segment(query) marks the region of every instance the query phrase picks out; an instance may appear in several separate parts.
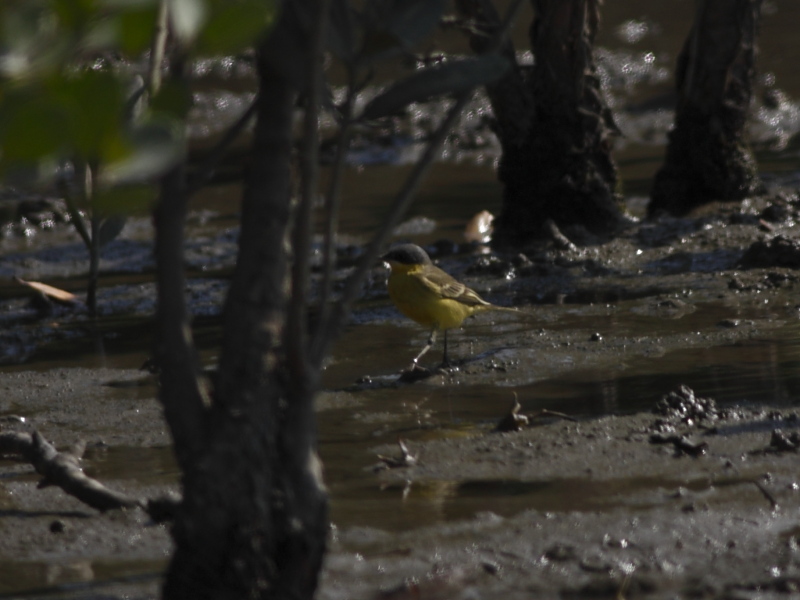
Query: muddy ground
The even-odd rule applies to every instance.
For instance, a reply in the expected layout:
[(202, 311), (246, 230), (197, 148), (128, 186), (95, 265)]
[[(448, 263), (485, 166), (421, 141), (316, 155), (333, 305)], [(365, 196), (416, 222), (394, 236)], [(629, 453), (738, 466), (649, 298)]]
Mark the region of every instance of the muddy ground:
[[(798, 411), (786, 405), (722, 407), (683, 389), (650, 410), (609, 416), (534, 419), (518, 431), (494, 432), (494, 423), (478, 423), (465, 435), (409, 443), (413, 462), (369, 472), (376, 484), (409, 488), (442, 484), (469, 493), (469, 482), (503, 481), (505, 491), (538, 492), (543, 510), (521, 510), (509, 516), (483, 510), (470, 519), (454, 520), (397, 533), (370, 526), (334, 524), (319, 599), (398, 598), (769, 598), (800, 594), (800, 481), (797, 474)], [(440, 254), (441, 264), (494, 301), (519, 306), (533, 321), (498, 315), (490, 335), (455, 345), (464, 357), (459, 369), (410, 384), (398, 383), (392, 371), (363, 377), (342, 388), (323, 391), (319, 399), (320, 415), (347, 406), (364, 411), (364, 397), (383, 388), (489, 385), (520, 386), (590, 365), (601, 369), (646, 356), (764, 337), (798, 323), (798, 197), (785, 189), (739, 205), (715, 206), (691, 218), (634, 223), (624, 235), (605, 244), (580, 231), (564, 231), (574, 246), (533, 248), (525, 257)], [(6, 459), (0, 465), (0, 591), (11, 597), (54, 597), (53, 583), (78, 582), (57, 588), (58, 598), (147, 598), (157, 594), (159, 573), (170, 550), (168, 531), (137, 510), (98, 514), (54, 488), (37, 489), (30, 466)], [(87, 440), (86, 471), (110, 486), (144, 498), (175, 490), (177, 477), (151, 376), (133, 369), (66, 369), (4, 373), (0, 379), (0, 407), (5, 429), (36, 427), (61, 448), (80, 438)], [(383, 292), (381, 271), (376, 271), (364, 304), (355, 311), (352, 328), (398, 319)], [(613, 327), (614, 313), (625, 310), (662, 322), (647, 335)], [(711, 323), (691, 319), (710, 303), (730, 308), (729, 315)], [(54, 322), (27, 316), (24, 331), (33, 344), (50, 338), (29, 333)], [(585, 318), (580, 327), (555, 326), (577, 306)], [(370, 455), (399, 456), (398, 448), (383, 444), (370, 448)], [(147, 285), (125, 294), (152, 294)]]

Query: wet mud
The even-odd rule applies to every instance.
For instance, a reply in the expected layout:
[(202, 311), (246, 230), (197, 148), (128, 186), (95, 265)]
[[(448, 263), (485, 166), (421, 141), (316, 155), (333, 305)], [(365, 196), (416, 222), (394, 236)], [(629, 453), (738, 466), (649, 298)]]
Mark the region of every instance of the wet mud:
[[(407, 384), (398, 376), (426, 337), (391, 308), (384, 287), (385, 271), (377, 269), (341, 345), (327, 368), (325, 389), (318, 398), (322, 454), (332, 497), (333, 529), (319, 598), (571, 597), (732, 598), (791, 593), (800, 586), (797, 558), (800, 487), (796, 474), (800, 419), (791, 392), (754, 397), (732, 387), (715, 400), (680, 387), (692, 360), (782, 335), (790, 340), (799, 332), (796, 273), (786, 258), (796, 252), (796, 200), (776, 191), (742, 205), (718, 206), (706, 214), (633, 223), (625, 234), (610, 242), (586, 238), (579, 230), (562, 232), (573, 244), (530, 248), (524, 256), (485, 254), (454, 245), (428, 245), (439, 264), (495, 303), (518, 306), (522, 314), (479, 315), (450, 337), (457, 367)], [(54, 488), (37, 489), (30, 466), (4, 460), (0, 466), (0, 555), (15, 571), (0, 575), (0, 593), (68, 597), (153, 597), (170, 550), (168, 531), (137, 510), (96, 513)], [(177, 490), (177, 475), (151, 374), (131, 368), (32, 370), (19, 367), (3, 375), (0, 411), (5, 429), (35, 427), (60, 448), (86, 439), (85, 471), (110, 487), (145, 499)], [(614, 373), (620, 389), (627, 374), (666, 361), (679, 364), (636, 394), (606, 389), (603, 406), (584, 404), (580, 398), (535, 398), (561, 377), (576, 383), (596, 372)], [(517, 396), (516, 431), (495, 431)], [(792, 371), (799, 362), (791, 356), (778, 367)], [(435, 367), (440, 346), (425, 357)], [(30, 319), (34, 330), (54, 321)], [(564, 414), (540, 413), (543, 404)]]
[[(427, 481), (454, 482), (450, 496), (467, 496), (496, 488), (498, 509), (481, 511), (469, 519), (389, 535), (377, 529), (357, 528), (337, 532), (321, 593), (323, 598), (374, 597), (404, 598), (423, 597), (551, 598), (618, 597), (674, 598), (679, 597), (730, 598), (770, 597), (797, 591), (797, 510), (799, 505), (795, 450), (780, 450), (770, 444), (772, 431), (795, 432), (799, 421), (796, 412), (761, 409), (736, 409), (712, 422), (676, 423), (674, 432), (703, 444), (703, 452), (692, 455), (660, 439), (658, 417), (647, 413), (568, 422), (552, 422), (513, 433), (485, 433), (460, 440), (443, 440), (410, 446), (418, 461), (414, 467), (381, 471), (382, 478), (399, 482), (410, 496)], [(526, 509), (503, 515), (504, 497), (524, 496)]]
[[(397, 230), (395, 239), (423, 244), (440, 266), (496, 304), (519, 307), (520, 315), (480, 315), (450, 334), (450, 351), (457, 367), (439, 372), (440, 345), (424, 357), (433, 375), (406, 383), (399, 377), (428, 335), (401, 317), (387, 300), (384, 269), (376, 268), (328, 365), (317, 401), (322, 456), (331, 497), (331, 543), (318, 596), (321, 600), (477, 598), (785, 598), (800, 594), (800, 485), (796, 469), (800, 439), (800, 326), (797, 174), (794, 138), (800, 127), (794, 62), (794, 4), (773, 2), (761, 36), (765, 65), (748, 130), (765, 171), (766, 193), (738, 204), (712, 205), (689, 217), (638, 221), (672, 121), (670, 73), (694, 12), (686, 2), (647, 5), (653, 16), (641, 19), (639, 3), (608, 3), (605, 48), (598, 48), (599, 74), (621, 132), (615, 151), (622, 170), (631, 224), (616, 240), (600, 240), (579, 227), (518, 254), (496, 254), (460, 239), (471, 214), (499, 204), (501, 193), (491, 166), (499, 155), (485, 96), (477, 94), (418, 201), (422, 208)], [(88, 260), (63, 206), (56, 198), (5, 192), (0, 201), (0, 426), (4, 431), (35, 428), (60, 449), (85, 439), (84, 470), (111, 488), (144, 499), (178, 491), (178, 477), (152, 376), (138, 369), (147, 357), (154, 304), (152, 230), (148, 216), (133, 216), (102, 254), (97, 321), (80, 305), (63, 307), (19, 286), (12, 277), (51, 283), (72, 291), (85, 290)], [(167, 526), (152, 523), (139, 509), (98, 514), (54, 487), (39, 488), (31, 466), (3, 458), (0, 462), (0, 598), (155, 598), (171, 549)], [(187, 222), (187, 298), (205, 366), (215, 365), (220, 311), (236, 252), (236, 180), (242, 175), (240, 154), (220, 167), (216, 185), (201, 192)], [(374, 135), (356, 139), (348, 159), (358, 172), (342, 223), (337, 277), (344, 278), (391, 195), (387, 181), (398, 181), (447, 107), (446, 101), (417, 108)], [(199, 60), (191, 136), (198, 156), (252, 100), (252, 67), (240, 59)], [(362, 103), (380, 90), (380, 82), (365, 89)], [(464, 52), (463, 41), (444, 51)], [(527, 25), (515, 34), (524, 42)]]

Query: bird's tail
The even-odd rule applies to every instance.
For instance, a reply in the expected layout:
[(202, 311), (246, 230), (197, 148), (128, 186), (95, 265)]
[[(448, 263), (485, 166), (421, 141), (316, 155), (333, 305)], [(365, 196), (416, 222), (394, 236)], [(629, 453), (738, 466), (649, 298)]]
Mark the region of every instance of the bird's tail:
[(536, 316), (525, 310), (513, 307), (508, 307), (500, 306), (492, 304), (488, 309), (489, 310), (512, 313), (524, 319), (528, 320), (537, 318)]
[(507, 307), (495, 305), (491, 305), (491, 310), (506, 312), (521, 314), (519, 313), (523, 312), (516, 308), (512, 307)]

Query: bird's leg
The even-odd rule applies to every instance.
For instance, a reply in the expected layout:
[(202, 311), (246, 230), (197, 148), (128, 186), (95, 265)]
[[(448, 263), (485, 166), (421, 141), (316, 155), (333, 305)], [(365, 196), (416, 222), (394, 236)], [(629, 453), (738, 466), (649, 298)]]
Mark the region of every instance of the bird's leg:
[(448, 369), (451, 365), (448, 356), (448, 345), (447, 328), (444, 331), (444, 336), (443, 347), (444, 345), (443, 354), (443, 358), (441, 368)]
[[(425, 346), (419, 354), (413, 359), (412, 363), (411, 370), (422, 368), (419, 365), (419, 361), (423, 355), (424, 355), (430, 350), (433, 345), (435, 341), (437, 332), (437, 328), (435, 326), (431, 331), (427, 342)], [(446, 331), (445, 334), (446, 337)]]

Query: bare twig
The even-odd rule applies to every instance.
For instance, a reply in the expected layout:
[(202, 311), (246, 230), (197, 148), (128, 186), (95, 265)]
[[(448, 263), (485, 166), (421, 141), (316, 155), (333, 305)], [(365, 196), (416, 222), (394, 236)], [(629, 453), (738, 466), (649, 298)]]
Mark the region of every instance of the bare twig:
[[(384, 222), (369, 244), (354, 272), (347, 281), (340, 300), (325, 321), (321, 322), (311, 350), (311, 362), (316, 366), (320, 365), (352, 304), (358, 295), (369, 271), (373, 266), (379, 253), (402, 216), (409, 208), (423, 180), (428, 173), (451, 129), (457, 122), (463, 109), (471, 98), (472, 89), (457, 95), (455, 102), (442, 122), (431, 138), (423, 156), (415, 165), (397, 196)], [(501, 27), (497, 31), (492, 41), (486, 48), (487, 52), (495, 51), (503, 42), (524, 0), (516, 0), (509, 9)]]
[(350, 71), (350, 80), (348, 86), (348, 93), (342, 108), (342, 123), (336, 143), (337, 148), (330, 185), (326, 199), (326, 226), (323, 255), (323, 278), (320, 297), (320, 314), (319, 323), (325, 323), (330, 317), (333, 288), (333, 275), (335, 268), (335, 236), (338, 229), (338, 222), (341, 204), (341, 186), (343, 178), (346, 157), (349, 145), (353, 104), (356, 93), (356, 87), (352, 71)]
[(102, 511), (120, 508), (143, 507), (142, 502), (138, 499), (110, 489), (106, 487), (96, 480), (87, 476), (79, 464), (85, 448), (82, 442), (67, 451), (60, 452), (37, 431), (31, 433), (23, 432), (12, 432), (0, 433), (0, 454), (21, 456), (25, 460), (33, 465), (36, 471), (43, 477), (37, 487), (57, 486), (70, 495), (93, 508)]
[(250, 123), (256, 114), (256, 103), (254, 100), (249, 107), (242, 113), (235, 123), (228, 128), (224, 135), (205, 155), (202, 160), (198, 163), (194, 169), (193, 175), (190, 179), (187, 185), (187, 194), (192, 195), (213, 177), (214, 171), (216, 167), (228, 149)]
[(168, 35), (168, 9), (167, 4), (168, 0), (160, 0), (158, 8), (157, 18), (154, 31), (154, 37), (151, 47), (150, 58), (147, 77), (147, 86), (150, 98), (157, 93), (160, 88), (162, 79), (161, 74), (161, 68), (165, 53), (166, 43)]
[(59, 178), (59, 191), (65, 202), (70, 221), (77, 231), (88, 250), (91, 246), (91, 237), (84, 220), (69, 189), (69, 186), (63, 178)]
[(552, 411), (548, 409), (543, 409), (534, 414), (531, 418), (533, 419), (545, 417), (553, 417), (574, 422), (579, 421), (576, 418), (564, 413), (556, 411)]
[(91, 316), (95, 316), (97, 307), (97, 291), (99, 276), (99, 266), (100, 254), (99, 231), (101, 219), (95, 207), (95, 183), (98, 177), (97, 168), (98, 168), (96, 161), (94, 164), (90, 163), (86, 165), (86, 175), (84, 188), (87, 202), (91, 209), (90, 222), (91, 233), (90, 238), (90, 244), (88, 249), (90, 261), (86, 303)]
[[(158, 295), (156, 317), (157, 334), (155, 342), (154, 355), (160, 374), (160, 398), (175, 445), (177, 460), (184, 473), (190, 469), (198, 451), (205, 443), (205, 408), (211, 404), (206, 382), (203, 378), (192, 338), (185, 298), (184, 229), (188, 199), (185, 186), (185, 159), (161, 178), (159, 199), (153, 212), (155, 235), (156, 277)], [(170, 77), (177, 81), (186, 77), (186, 63), (176, 50), (170, 61)]]
[(380, 460), (372, 469), (377, 472), (382, 470), (399, 468), (411, 467), (417, 464), (417, 457), (412, 454), (404, 440), (398, 437), (397, 442), (401, 452), (400, 457), (390, 457), (379, 454), (376, 457)]
[(757, 480), (753, 479), (752, 482), (758, 489), (767, 500), (770, 504), (772, 509), (775, 510), (779, 508), (779, 504), (776, 498), (766, 488), (762, 483)]
[(514, 401), (509, 411), (497, 424), (494, 431), (499, 432), (503, 432), (520, 431), (524, 427), (528, 425), (530, 419), (525, 415), (521, 413), (521, 406), (515, 391), (514, 396)]
[(310, 28), (311, 48), (309, 55), (312, 62), (308, 75), (306, 106), (304, 113), (303, 151), (301, 155), (301, 193), (293, 230), (294, 261), (292, 267), (292, 297), (287, 322), (287, 356), (289, 369), (297, 383), (307, 380), (309, 372), (307, 333), (307, 316), (313, 206), (318, 184), (319, 127), (318, 118), (323, 89), (323, 55), (329, 19), (330, 0), (317, 0), (312, 4), (314, 13)]

